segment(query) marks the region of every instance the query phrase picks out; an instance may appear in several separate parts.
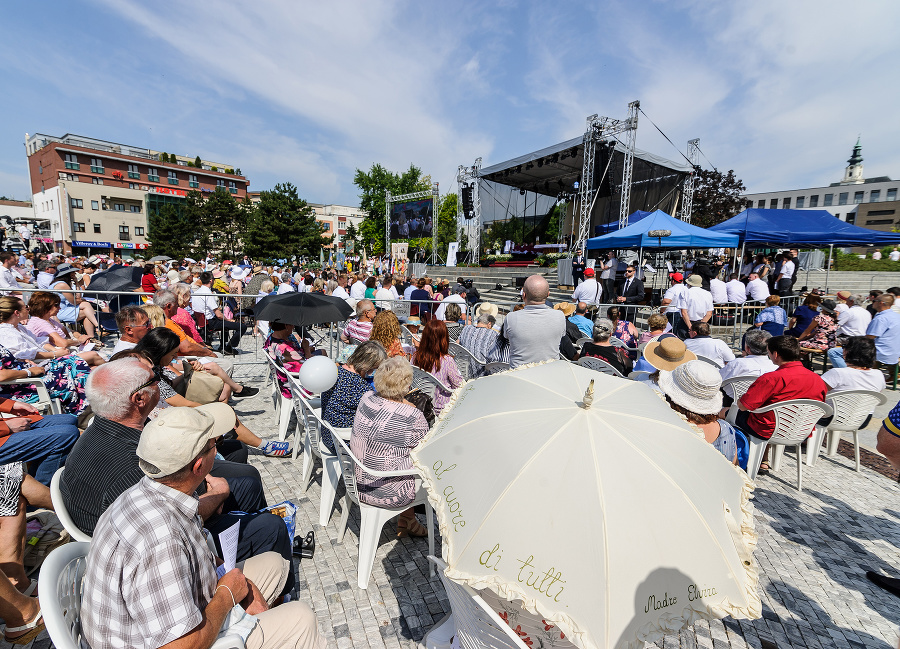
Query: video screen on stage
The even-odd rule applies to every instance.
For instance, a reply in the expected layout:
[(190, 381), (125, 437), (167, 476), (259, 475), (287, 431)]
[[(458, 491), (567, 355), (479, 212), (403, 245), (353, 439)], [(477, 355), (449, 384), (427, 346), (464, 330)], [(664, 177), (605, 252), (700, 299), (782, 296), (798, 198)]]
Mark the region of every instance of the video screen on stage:
[(390, 213), (390, 239), (397, 240), (427, 237), (432, 237), (433, 219), (433, 199), (429, 199), (393, 204)]

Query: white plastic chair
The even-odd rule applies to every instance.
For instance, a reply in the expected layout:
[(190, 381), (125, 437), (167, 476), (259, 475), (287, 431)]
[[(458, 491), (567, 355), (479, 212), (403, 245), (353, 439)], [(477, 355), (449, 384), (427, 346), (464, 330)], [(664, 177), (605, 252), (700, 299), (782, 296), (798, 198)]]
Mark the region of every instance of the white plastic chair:
[(797, 457), (797, 489), (802, 492), (802, 444), (809, 436), (818, 420), (832, 415), (833, 411), (832, 407), (823, 402), (806, 399), (796, 399), (773, 404), (751, 411), (757, 414), (774, 412), (776, 420), (774, 432), (769, 440), (760, 439), (752, 435), (748, 435), (749, 443), (748, 476), (755, 481), (767, 444), (774, 447), (772, 469), (777, 471), (780, 467), (784, 446), (795, 446)]
[(483, 372), (483, 363), (479, 362), (472, 353), (457, 343), (449, 342), (449, 353), (454, 359), (461, 375), (467, 381), (480, 376)]
[(509, 370), (511, 369), (511, 365), (509, 363), (498, 361), (493, 361), (495, 362), (490, 362), (485, 365), (485, 375), (493, 374)]
[(431, 374), (414, 365), (412, 365), (413, 375), (412, 388), (417, 389), (434, 399), (436, 387), (449, 394), (454, 391), (444, 384), (438, 379)]
[(291, 405), (291, 400), (283, 395), (280, 388), (277, 377), (280, 372), (289, 377), (290, 373), (274, 358), (266, 351), (265, 356), (270, 366), (273, 376), (273, 381), (274, 391), (273, 396), (275, 407), (276, 415), (278, 419), (278, 438), (280, 442), (286, 440), (292, 410)]
[(842, 432), (852, 432), (854, 440), (855, 469), (858, 473), (861, 469), (859, 438), (859, 430), (863, 423), (876, 407), (886, 402), (886, 396), (882, 393), (866, 390), (843, 390), (830, 392), (826, 396), (826, 403), (834, 409), (832, 421), (826, 426), (818, 426), (811, 441), (812, 447), (807, 447), (807, 465), (814, 466), (820, 453), (823, 437), (827, 436), (826, 453), (829, 457), (836, 455)]
[(456, 636), (460, 647), (464, 649), (529, 649), (517, 635), (471, 587), (449, 580), (444, 573), (448, 564), (433, 556), (428, 556), (429, 561), (436, 566), (451, 605), (451, 613), (429, 630), (423, 641), (427, 649), (446, 649), (450, 647), (452, 637)]
[(52, 477), (50, 487), (51, 500), (56, 514), (65, 529), (75, 541), (82, 542), (90, 542), (92, 537), (81, 530), (74, 522), (66, 509), (60, 489), (60, 484), (65, 467), (60, 467)]
[(711, 365), (717, 368), (717, 369), (721, 370), (723, 366), (716, 361), (708, 357), (699, 354), (695, 354), (698, 360), (702, 361)]
[(726, 386), (732, 387), (734, 401), (730, 407), (726, 416), (727, 421), (733, 424), (739, 410), (738, 401), (743, 396), (758, 377), (754, 375), (742, 375), (729, 378), (723, 381), (721, 387), (723, 391)]
[[(357, 459), (350, 450), (348, 442), (345, 441), (331, 428), (343, 475), (346, 492), (342, 504), (342, 512), (338, 530), (338, 543), (342, 542), (348, 525), (350, 510), (354, 503), (360, 507), (360, 531), (359, 535), (358, 584), (359, 588), (366, 589), (370, 578), (380, 535), (384, 524), (407, 509), (422, 504), (426, 506), (429, 554), (434, 554), (434, 515), (425, 487), (420, 485), (413, 501), (405, 506), (393, 509), (381, 508), (360, 502), (357, 487), (355, 470), (356, 466), (371, 475), (379, 478), (386, 477), (404, 476), (418, 478), (419, 474), (413, 469), (401, 471), (379, 471), (368, 468)], [(431, 567), (432, 577), (435, 569)]]
[(590, 337), (581, 337), (574, 343), (576, 347), (580, 348), (586, 343), (590, 343), (594, 340)]
[[(39, 600), (45, 627), (56, 649), (81, 649), (82, 635), (80, 619), (83, 582), (87, 566), (87, 557), (90, 547), (89, 542), (68, 543), (57, 548), (49, 554), (42, 565), (39, 577)], [(245, 649), (245, 644), (241, 637), (236, 635), (227, 635), (214, 641), (211, 649)]]
[(37, 377), (29, 377), (27, 378), (12, 379), (0, 382), (0, 386), (7, 385), (29, 385), (35, 388), (38, 396), (38, 401), (32, 404), (41, 411), (48, 411), (52, 414), (62, 414), (62, 410), (58, 400), (50, 397), (46, 387), (41, 378)]
[(622, 378), (625, 376), (609, 363), (602, 359), (594, 357), (582, 357), (576, 363), (582, 366), (611, 376)]
[(635, 381), (639, 381), (643, 380), (652, 373), (648, 371), (633, 371), (626, 377), (629, 379)]

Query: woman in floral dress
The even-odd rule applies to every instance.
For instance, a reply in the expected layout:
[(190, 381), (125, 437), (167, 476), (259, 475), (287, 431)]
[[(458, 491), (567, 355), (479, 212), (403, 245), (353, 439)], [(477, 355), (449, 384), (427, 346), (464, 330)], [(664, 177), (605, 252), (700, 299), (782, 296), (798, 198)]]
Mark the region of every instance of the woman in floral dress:
[(799, 338), (801, 350), (805, 348), (821, 351), (826, 351), (835, 346), (835, 336), (837, 328), (835, 309), (836, 303), (832, 300), (824, 300), (820, 305), (818, 314)]

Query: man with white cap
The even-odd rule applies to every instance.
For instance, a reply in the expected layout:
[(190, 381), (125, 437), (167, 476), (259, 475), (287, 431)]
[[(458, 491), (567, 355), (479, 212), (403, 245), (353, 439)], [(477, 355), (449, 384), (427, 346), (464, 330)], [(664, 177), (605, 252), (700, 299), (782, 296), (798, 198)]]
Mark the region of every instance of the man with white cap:
[(196, 490), (205, 482), (215, 458), (216, 442), (229, 426), (228, 419), (198, 408), (168, 408), (144, 428), (137, 449), (140, 467), (146, 476), (116, 499), (98, 522), (87, 560), (80, 618), (85, 640), (92, 649), (110, 649), (121, 647), (210, 647), (221, 633), (239, 634), (250, 649), (290, 647), (325, 648), (325, 641), (317, 629), (315, 613), (301, 601), (270, 608), (282, 592), (291, 564), (273, 551), (250, 558), (230, 570), (217, 570), (217, 561), (197, 524), (198, 504)]

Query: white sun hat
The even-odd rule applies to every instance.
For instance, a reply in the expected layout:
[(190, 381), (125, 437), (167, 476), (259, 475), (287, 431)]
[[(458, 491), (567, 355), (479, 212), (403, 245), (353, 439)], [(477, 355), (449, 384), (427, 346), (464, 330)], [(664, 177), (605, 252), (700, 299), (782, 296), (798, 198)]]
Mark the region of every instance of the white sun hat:
[(672, 402), (692, 412), (703, 415), (718, 413), (722, 408), (722, 394), (720, 390), (722, 379), (718, 370), (708, 363), (698, 360), (692, 360), (677, 367), (671, 371), (661, 370), (658, 382), (659, 386)]

